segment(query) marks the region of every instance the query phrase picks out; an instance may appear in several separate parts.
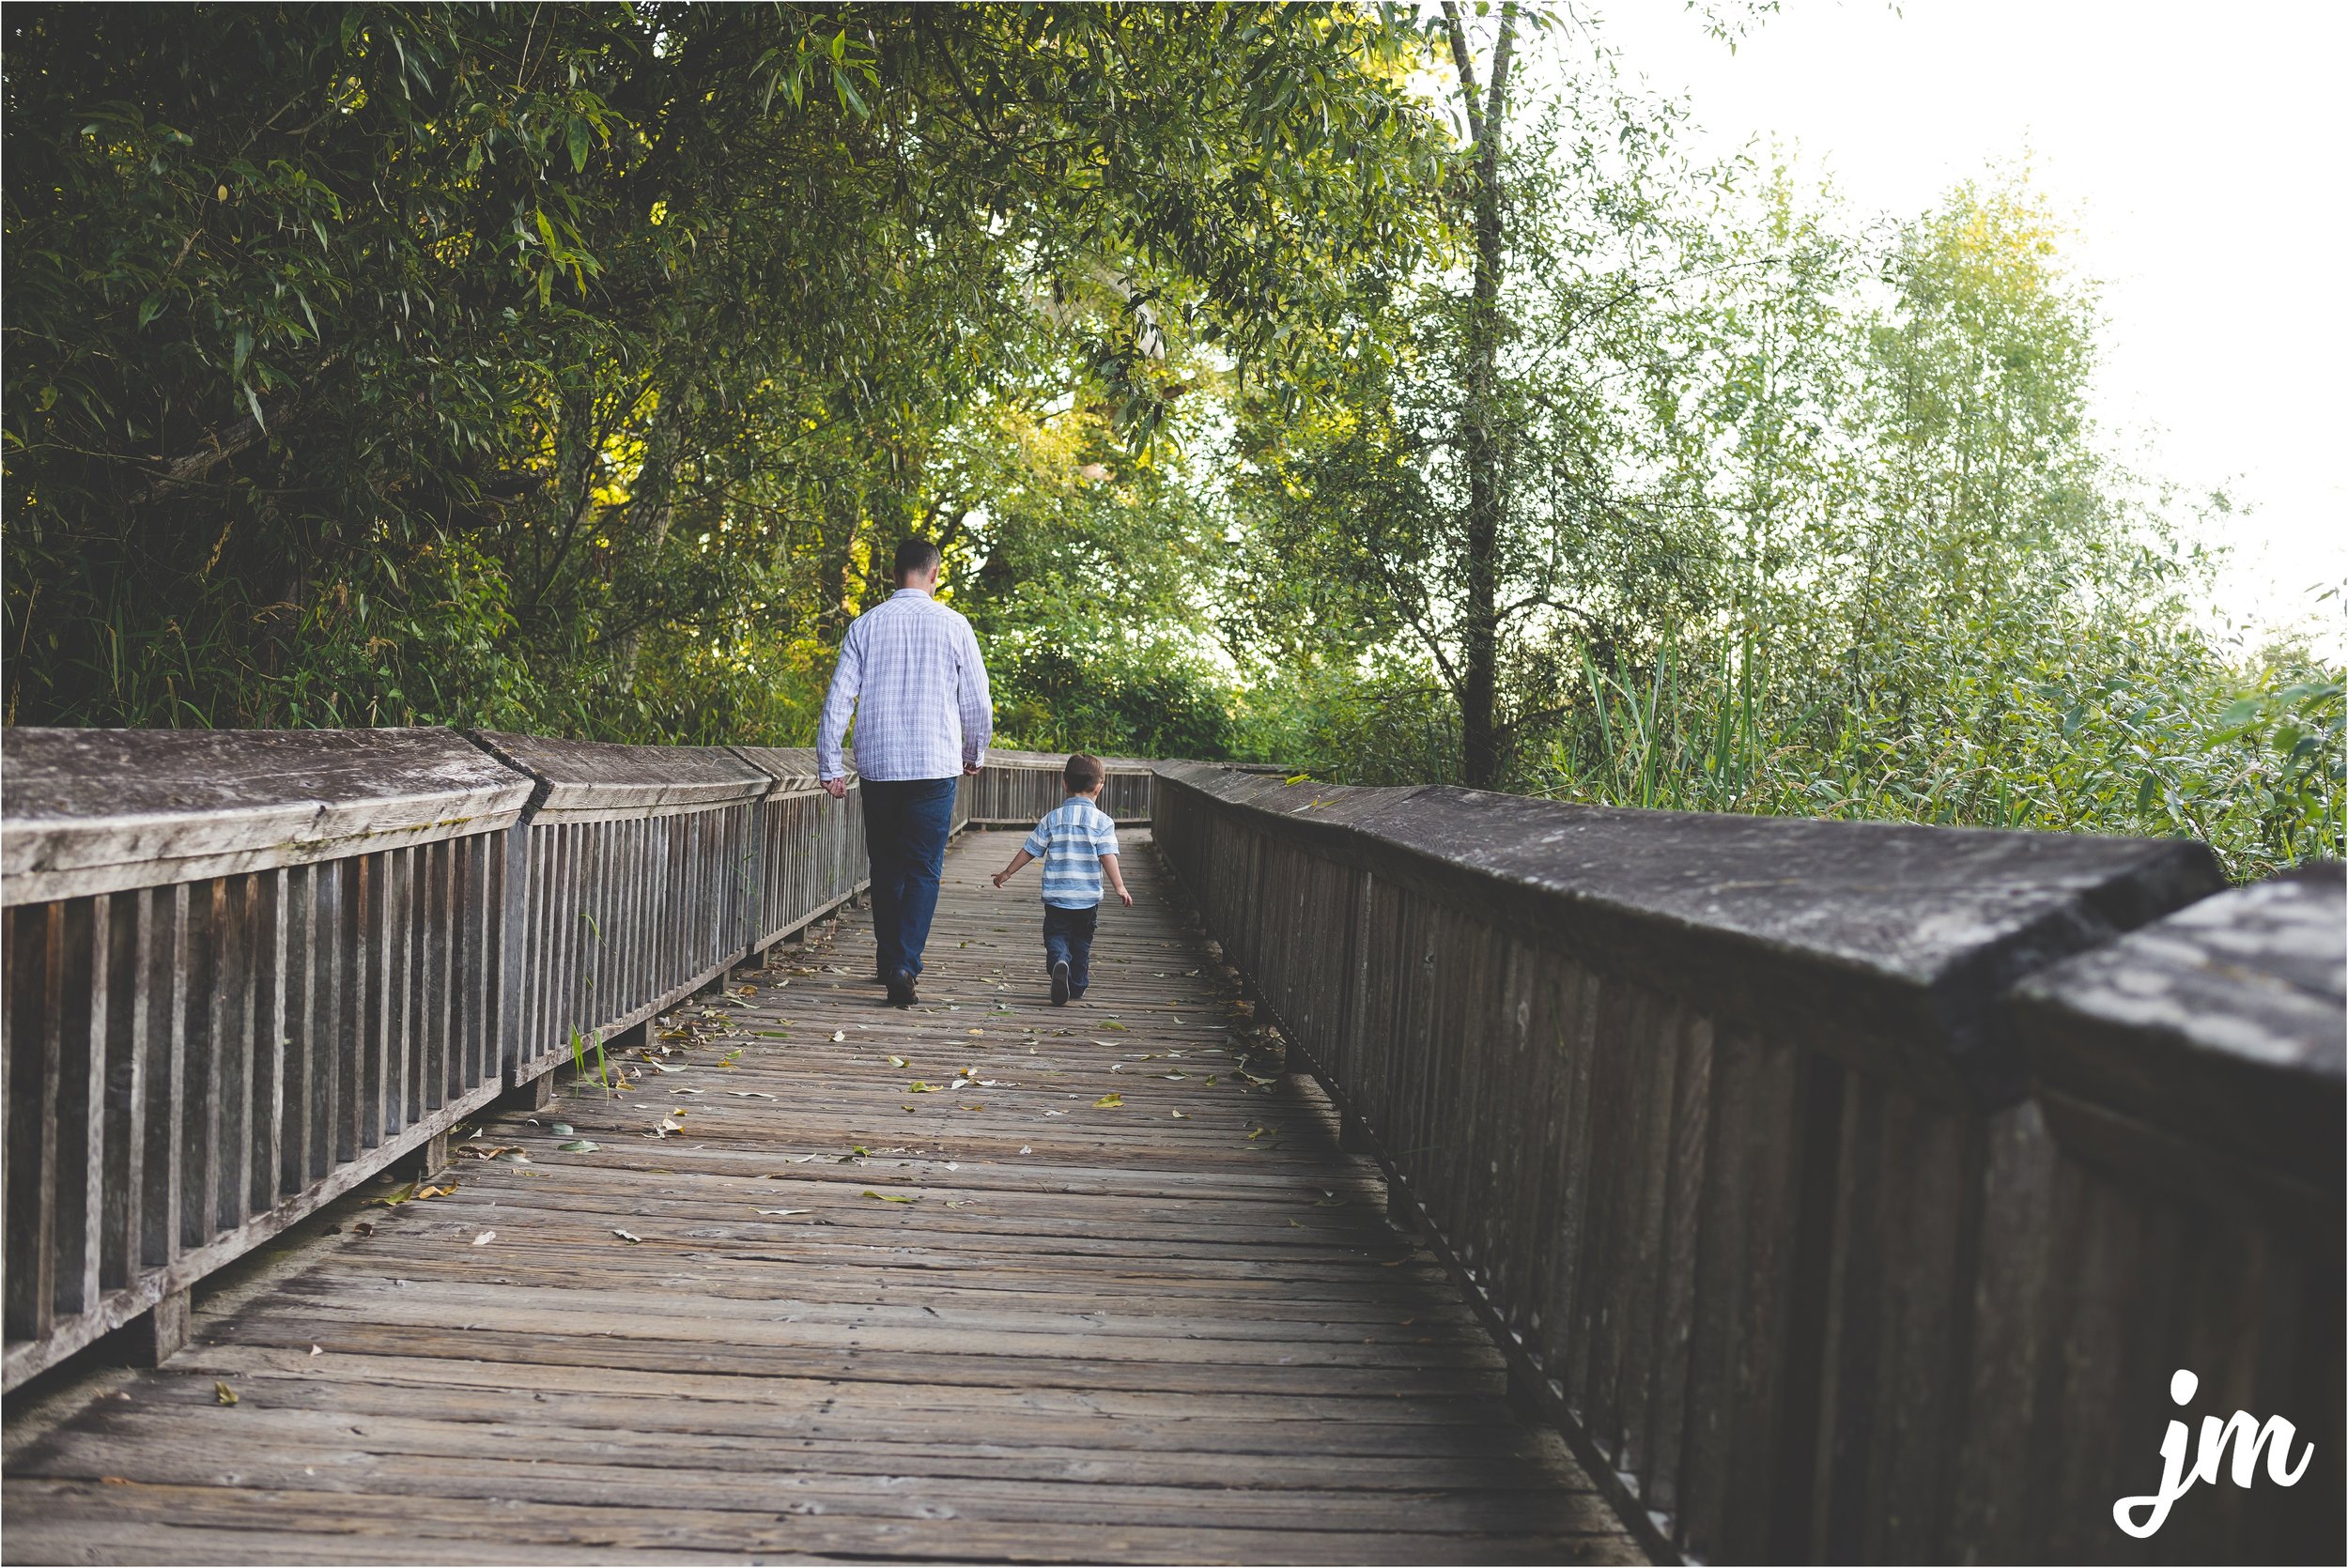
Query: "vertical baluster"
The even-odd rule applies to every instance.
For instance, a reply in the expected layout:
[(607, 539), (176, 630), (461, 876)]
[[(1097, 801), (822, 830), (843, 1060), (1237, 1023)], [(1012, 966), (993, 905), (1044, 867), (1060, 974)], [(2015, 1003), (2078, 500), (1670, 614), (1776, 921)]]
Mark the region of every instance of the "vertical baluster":
[(595, 869), (589, 902), (595, 917), (591, 928), (589, 1014), (601, 1026), (612, 1018), (619, 999), (612, 961), (622, 934), (612, 927), (615, 909), (614, 888), (618, 881), (618, 854), (621, 822), (607, 822), (595, 824), (592, 830), (595, 842)]
[(288, 990), (288, 870), (279, 867), (252, 878), (255, 904), (250, 924), (256, 954), (253, 1029), (255, 1068), (250, 1118), (247, 1211), (264, 1213), (274, 1207), (280, 1187), (287, 1077), (286, 1065)]
[(255, 1067), (255, 934), (254, 930), (255, 875), (221, 878), (216, 885), (212, 1027), (214, 1034), (215, 1114), (212, 1121), (214, 1189), (207, 1223), (212, 1236), (235, 1227), (248, 1215), (247, 1177)]
[(532, 1062), (548, 1049), (551, 1027), (548, 998), (552, 966), (549, 934), (555, 827), (533, 827), (528, 830), (529, 873), (526, 889), (526, 938), (521, 979), (526, 999), (522, 1030), (516, 1043), (517, 1061)]
[(560, 1053), (570, 1049), (579, 1022), (573, 995), (578, 940), (584, 924), (578, 919), (577, 866), (579, 829), (574, 822), (557, 826), (557, 870), (552, 906), (549, 912), (550, 955), (553, 965), (550, 992), (553, 1013), (552, 1045)]
[(182, 1091), (188, 1105), (185, 1149), (188, 1161), (180, 1229), (182, 1249), (201, 1246), (209, 1238), (220, 1205), (219, 1123), (223, 1081), (221, 1013), (224, 1006), (220, 972), (227, 899), (226, 880), (214, 878), (193, 887), (189, 903), (187, 994), (188, 1026)]
[(634, 826), (631, 842), (627, 899), (629, 927), (627, 948), (630, 960), (630, 1007), (641, 1007), (652, 1001), (660, 992), (653, 956), (655, 933), (650, 909), (649, 869), (656, 832), (654, 820), (640, 820)]
[(55, 1145), (52, 1132), (57, 1099), (63, 1006), (60, 962), (64, 919), (62, 906), (54, 903), (8, 912), (12, 918), (8, 970), (12, 1007), (6, 1157), (9, 1203), (6, 1227), (6, 1336), (11, 1340), (37, 1338), (49, 1331), (54, 1312), (55, 1237)]
[(394, 850), (385, 856), (391, 867), (384, 885), (390, 898), (381, 932), (389, 939), (384, 993), (392, 1006), (390, 1030), (382, 1054), (382, 1121), (376, 1136), (388, 1144), (409, 1127), (415, 1077), (415, 1038), (424, 1000), (414, 992), (420, 978), (415, 964), (415, 850)]
[(60, 1317), (91, 1311), (98, 1299), (103, 1230), (106, 1036), (112, 953), (113, 900), (107, 896), (72, 900), (85, 910), (81, 930), (72, 933), (74, 975), (66, 1046), (67, 1081), (60, 1109), (60, 1228), (69, 1234), (58, 1274)]
[(499, 997), (487, 986), (490, 920), (487, 901), (489, 859), (503, 849), (502, 835), (482, 835), (458, 841), (456, 878), (456, 892), (454, 940), (457, 956), (454, 1007), (456, 1029), (448, 1093), (456, 1096), (486, 1081), (484, 1063), (486, 1038), (494, 1034)]
[(147, 1158), (147, 1176), (142, 1228), (142, 1262), (148, 1268), (163, 1267), (178, 1254), (182, 1234), (187, 1138), (185, 1101), (190, 914), (193, 890), (188, 884), (179, 884), (150, 894), (155, 927), (147, 988), (149, 992)]
[(388, 1070), (385, 1060), (392, 1025), (390, 1004), (390, 946), (387, 927), (391, 851), (363, 856), (358, 863), (354, 958), (360, 981), (355, 989), (358, 1048), (353, 1055), (354, 1084), (348, 1101), (353, 1123), (351, 1149), (344, 1158), (353, 1158), (376, 1146), (381, 1138), (383, 1092)]
[(317, 938), (326, 960), (310, 1058), (314, 1077), (312, 1149), (307, 1176), (317, 1181), (339, 1160), (356, 1157), (356, 1086), (363, 1050), (363, 1021), (359, 998), (363, 983), (363, 963), (358, 930), (364, 857), (338, 862), (320, 869)]
[(315, 1113), (315, 1048), (313, 1042), (323, 955), (317, 940), (317, 884), (328, 869), (324, 864), (289, 869), (285, 885), (285, 980), (282, 1110), (279, 1124), (279, 1166), (274, 1182), (281, 1196), (299, 1192), (307, 1183)]
[(113, 1290), (129, 1284), (140, 1271), (146, 1165), (147, 1054), (148, 951), (152, 939), (151, 898), (143, 890), (114, 895), (113, 948), (108, 963), (111, 992), (107, 1028), (105, 1225), (100, 1287)]
[(456, 845), (443, 839), (427, 847), (423, 866), (427, 877), (419, 932), (424, 980), (425, 1010), (419, 1096), (420, 1112), (435, 1111), (447, 1102), (453, 1066), (452, 999), (456, 989), (454, 961), (456, 949), (456, 895), (453, 881)]

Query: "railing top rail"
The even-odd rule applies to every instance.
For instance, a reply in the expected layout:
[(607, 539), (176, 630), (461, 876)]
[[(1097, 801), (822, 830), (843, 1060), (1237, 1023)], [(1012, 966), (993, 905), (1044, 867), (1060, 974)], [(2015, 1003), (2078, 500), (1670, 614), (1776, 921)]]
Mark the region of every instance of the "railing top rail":
[[(990, 747), (986, 754), (987, 761), (1007, 766), (1058, 770), (1063, 767), (1070, 753), (1062, 752), (1043, 753), (1002, 747)], [(1114, 774), (1148, 774), (1166, 764), (1150, 760), (1118, 757), (1104, 757), (1100, 759), (1107, 772)]]
[(2201, 843), (1577, 806), (1440, 786), (1377, 789), (1286, 780), (1200, 764), (1161, 764), (1159, 773), (1385, 874), (1505, 911), (1529, 933), (1548, 932), (1659, 989), (1779, 1029), (1793, 1023), (1820, 1047), (1943, 1098), (2004, 1101), (2022, 1093), (2026, 1068), (2003, 1034), (1997, 1000), (2017, 976), (2224, 887), (2215, 855)]
[(775, 789), (776, 777), (731, 747), (640, 746), (483, 731), (478, 738), (500, 756), (542, 782), (544, 793), (533, 820), (542, 822), (603, 820), (622, 816), (653, 816), (703, 809), (764, 797)]
[(2182, 1145), (2211, 1144), (2248, 1168), (2272, 1171), (2338, 1199), (2344, 1185), (2339, 1152), (2343, 1107), (2348, 1105), (2348, 1041), (2342, 1040), (2341, 1013), (2348, 1001), (2348, 872), (2331, 861), (2204, 899), (2093, 951), (2065, 960), (2019, 984), (2015, 1005), (2033, 1071), (2044, 1088), (2161, 1130)]
[(496, 830), (513, 823), (531, 795), (531, 783), (451, 730), (233, 730), (12, 728), (0, 734), (0, 863), (6, 904), (18, 905), (277, 868)]
[[(729, 748), (774, 779), (777, 793), (787, 794), (811, 792), (821, 788), (816, 748), (753, 746), (735, 746)], [(853, 762), (847, 764), (848, 776), (854, 777)]]

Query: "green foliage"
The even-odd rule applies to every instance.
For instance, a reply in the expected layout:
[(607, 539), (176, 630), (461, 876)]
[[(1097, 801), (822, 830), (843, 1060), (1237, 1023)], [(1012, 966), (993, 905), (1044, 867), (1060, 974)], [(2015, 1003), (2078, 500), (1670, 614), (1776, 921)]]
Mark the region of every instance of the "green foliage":
[(876, 592), (874, 560), (943, 506), (954, 434), (1074, 394), (1116, 443), (1143, 452), (1166, 437), (1196, 348), (1266, 366), (1367, 260), (1416, 253), (1437, 228), (1417, 186), (1434, 172), (1426, 115), (1404, 89), (1402, 43), (1368, 10), (1336, 6), (627, 7), (191, 6), (165, 11), (31, 6), (10, 10), (6, 86), (5, 465), (7, 715), (14, 722), (276, 724), (451, 717), (607, 735), (790, 739), (821, 691), (820, 647)]
[[(2181, 542), (2186, 505), (2115, 465), (2086, 413), (2100, 320), (2059, 224), (2021, 175), (1978, 181), (1892, 232), (1862, 234), (1782, 166), (1694, 167), (1675, 149), (1681, 107), (1630, 93), (1567, 12), (1316, 5), (682, 5), (625, 7), (11, 8), (7, 23), (0, 445), (8, 722), (140, 725), (476, 724), (626, 740), (806, 742), (846, 623), (883, 595), (894, 540), (926, 531), (990, 652), (1004, 739), (1046, 749), (1270, 759), (1363, 782), (1454, 778), (1630, 805), (2206, 837), (2241, 876), (2343, 849), (2341, 669), (2299, 653), (2247, 658), (2201, 625), (2212, 561)], [(1524, 103), (1499, 68), (1502, 34), (1565, 65), (1553, 100)], [(1419, 90), (1459, 68), (1456, 136)]]

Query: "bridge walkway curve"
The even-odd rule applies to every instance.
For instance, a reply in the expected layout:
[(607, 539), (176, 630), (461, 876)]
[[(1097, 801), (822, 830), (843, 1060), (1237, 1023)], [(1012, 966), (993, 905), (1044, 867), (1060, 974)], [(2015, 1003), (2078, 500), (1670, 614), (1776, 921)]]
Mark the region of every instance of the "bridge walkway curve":
[(1013, 841), (977, 834), (953, 849), (919, 1008), (891, 1010), (873, 983), (870, 925), (857, 908), (655, 1024), (616, 1095), (578, 1079), (543, 1109), (497, 1111), (471, 1127), (439, 1180), (372, 1183), (225, 1275), (198, 1308), (193, 1343), (159, 1370), (103, 1372), (9, 1431), (5, 1558), (16, 1562), (807, 1560), (837, 1557), (1026, 1561), (1398, 1562), (1644, 1560), (1559, 1438), (1506, 1401), (1503, 1360), (1432, 1254), (1386, 1224), (1376, 1168), (1338, 1150), (1335, 1113), (1304, 1080), (1244, 1072), (1245, 1008), (1160, 873), (1146, 833), (1128, 834), (1125, 860), (1136, 907), (1104, 910), (1091, 993), (1062, 1010), (1044, 993), (1033, 876), (999, 894), (986, 883)]

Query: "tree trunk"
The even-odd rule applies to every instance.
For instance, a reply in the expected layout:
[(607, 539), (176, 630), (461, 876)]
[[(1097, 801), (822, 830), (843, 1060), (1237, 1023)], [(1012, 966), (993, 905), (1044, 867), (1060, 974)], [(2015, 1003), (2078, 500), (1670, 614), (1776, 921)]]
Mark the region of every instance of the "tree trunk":
[(1497, 302), (1504, 269), (1500, 158), (1517, 5), (1504, 5), (1486, 100), (1481, 106), (1464, 25), (1457, 0), (1445, 0), (1444, 14), (1473, 141), (1473, 234), (1475, 254), (1462, 425), (1462, 454), (1467, 469), (1468, 508), (1465, 522), (1466, 588), (1460, 694), (1463, 781), (1472, 788), (1490, 788), (1498, 782), (1502, 761), (1497, 715), (1499, 547), (1503, 507), (1497, 447), (1491, 428), (1498, 342)]

